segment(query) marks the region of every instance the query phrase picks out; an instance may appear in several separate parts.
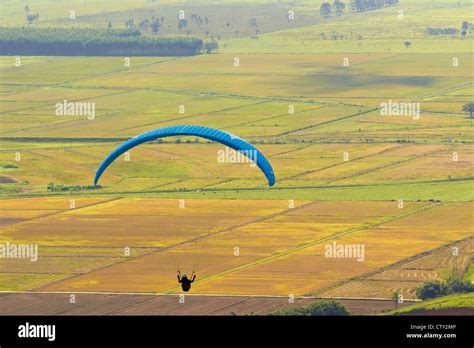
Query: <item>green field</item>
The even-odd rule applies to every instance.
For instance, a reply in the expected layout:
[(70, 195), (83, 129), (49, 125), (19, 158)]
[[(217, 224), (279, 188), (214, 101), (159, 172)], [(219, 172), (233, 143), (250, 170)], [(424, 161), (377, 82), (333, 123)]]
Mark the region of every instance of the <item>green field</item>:
[[(450, 74), (449, 67), (433, 73), (430, 63), (441, 65), (448, 55), (417, 54), (400, 58), (392, 55), (355, 55), (358, 64), (349, 71), (336, 67), (341, 55), (242, 55), (240, 68), (232, 67), (232, 55), (222, 54), (184, 58), (132, 58), (132, 67), (120, 68), (121, 58), (54, 58), (3, 70), (4, 89), (0, 99), (2, 103), (1, 158), (3, 165), (14, 162), (16, 153), (23, 154), (16, 168), (4, 168), (1, 173), (17, 183), (1, 184), (3, 194), (44, 194), (48, 183), (90, 185), (95, 168), (118, 142), (113, 139), (124, 139), (151, 129), (177, 124), (195, 124), (224, 129), (258, 143), (272, 161), (279, 181), (274, 190), (259, 191), (264, 184), (258, 171), (244, 164), (222, 164), (216, 162), (216, 152), (223, 147), (201, 140), (184, 139), (165, 140), (164, 144), (145, 145), (133, 150), (129, 162), (120, 161), (114, 164), (104, 179), (105, 188), (101, 192), (126, 193), (156, 191), (162, 198), (162, 191), (187, 191), (186, 196), (203, 196), (195, 189), (210, 190), (215, 197), (269, 198), (334, 199), (388, 200), (392, 199), (468, 201), (472, 198), (472, 122), (462, 111), (462, 106), (472, 91), (472, 84), (465, 74), (473, 67), (464, 54), (467, 66), (452, 68), (462, 70), (458, 76)], [(420, 119), (403, 116), (382, 116), (379, 111), (380, 103), (388, 100), (412, 100), (420, 103)], [(94, 120), (83, 116), (59, 116), (55, 114), (55, 104), (64, 100), (95, 102), (96, 112)], [(408, 73), (393, 68), (404, 68), (411, 58), (417, 60)], [(138, 178), (156, 178), (164, 181), (153, 183)], [(13, 57), (2, 57), (4, 64)], [(289, 106), (294, 107), (294, 113), (288, 113)], [(198, 155), (200, 164), (193, 161)]]

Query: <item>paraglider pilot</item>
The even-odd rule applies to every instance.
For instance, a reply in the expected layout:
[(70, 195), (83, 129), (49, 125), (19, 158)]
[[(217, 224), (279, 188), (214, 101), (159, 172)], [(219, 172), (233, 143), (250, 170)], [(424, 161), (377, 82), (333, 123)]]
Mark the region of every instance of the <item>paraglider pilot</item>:
[(181, 285), (183, 291), (187, 292), (189, 291), (191, 287), (191, 283), (193, 283), (196, 277), (194, 270), (193, 271), (191, 275), (191, 279), (188, 278), (186, 273), (181, 276), (181, 274), (179, 270), (178, 271), (178, 276), (177, 274), (178, 281)]

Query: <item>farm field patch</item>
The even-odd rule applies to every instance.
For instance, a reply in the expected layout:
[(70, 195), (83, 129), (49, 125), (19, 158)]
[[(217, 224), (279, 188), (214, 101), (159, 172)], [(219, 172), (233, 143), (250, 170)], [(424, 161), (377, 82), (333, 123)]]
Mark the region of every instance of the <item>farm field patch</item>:
[[(53, 284), (49, 290), (59, 290), (74, 289), (78, 291), (92, 288), (96, 291), (128, 291), (161, 292), (174, 288), (173, 274), (176, 267), (184, 269), (193, 268), (200, 269), (200, 277), (204, 279), (196, 284), (196, 292), (209, 292), (214, 282), (219, 282), (221, 273), (232, 275), (232, 269), (248, 264), (253, 268), (252, 263), (259, 260), (314, 241), (327, 239), (334, 235), (356, 228), (360, 228), (366, 224), (384, 220), (388, 216), (396, 216), (399, 212), (396, 202), (379, 203), (371, 202), (362, 203), (346, 202), (339, 204), (324, 202), (315, 202), (310, 204), (299, 202), (294, 212), (290, 209), (263, 220), (253, 220), (207, 238), (184, 243), (175, 240), (171, 241), (179, 244), (167, 250), (153, 252), (148, 255), (80, 276), (65, 282)], [(424, 203), (408, 203), (406, 209), (410, 210), (422, 208)], [(194, 209), (199, 216), (206, 211), (206, 207), (201, 204)], [(162, 240), (167, 236), (162, 227), (155, 232)], [(180, 217), (179, 227), (187, 229), (185, 217)], [(281, 294), (282, 289), (265, 288), (272, 294)], [(192, 238), (190, 232), (174, 232), (174, 234)], [(235, 247), (239, 247), (239, 256), (234, 256)], [(194, 216), (194, 226), (198, 226), (199, 219)], [(348, 267), (346, 276), (350, 275), (354, 270)], [(129, 277), (135, 279), (132, 283), (125, 281)], [(138, 232), (136, 237), (145, 238), (142, 233)], [(265, 200), (256, 204), (267, 205)], [(194, 228), (194, 235), (200, 233)], [(219, 286), (213, 291), (221, 291)], [(267, 282), (261, 279), (262, 286)], [(166, 226), (162, 221), (159, 226)], [(282, 205), (288, 202), (278, 202)], [(114, 238), (121, 238), (118, 234)], [(243, 271), (236, 271), (237, 275)], [(288, 287), (290, 283), (284, 282)], [(236, 293), (235, 288), (231, 293)], [(298, 290), (297, 294), (303, 294)], [(228, 276), (223, 274), (224, 279)], [(243, 292), (245, 288), (240, 287)]]
[[(468, 265), (474, 253), (473, 248), (474, 244), (472, 238), (460, 242), (454, 243), (448, 247), (444, 247), (415, 259), (387, 269), (357, 280), (351, 281), (321, 293), (322, 296), (345, 296), (349, 297), (358, 296), (370, 297), (383, 295), (388, 298), (393, 292), (397, 292), (401, 294), (406, 298), (415, 298), (415, 288), (419, 286), (422, 282), (444, 279), (453, 272), (455, 263), (458, 268), (458, 272), (462, 272)], [(457, 247), (459, 251), (459, 257), (456, 259), (453, 255), (453, 247)]]
[[(425, 251), (437, 248), (448, 242), (464, 239), (471, 235), (468, 229), (460, 230), (454, 228), (448, 233), (440, 235), (444, 229), (436, 226), (438, 221), (443, 222), (442, 214), (431, 220), (432, 224), (431, 230), (419, 227), (413, 232), (416, 227), (411, 225), (401, 229), (392, 231), (391, 225), (415, 220), (420, 221), (427, 221), (423, 216), (429, 212), (437, 213), (446, 213), (455, 209), (456, 205), (443, 205), (422, 211), (381, 224), (375, 229), (362, 229), (343, 236), (329, 239), (287, 256), (283, 256), (257, 265), (225, 274), (202, 284), (203, 291), (217, 288), (227, 292), (244, 291), (254, 291), (257, 285), (253, 284), (257, 279), (260, 293), (267, 291), (283, 294), (311, 294), (314, 288), (318, 294), (330, 295), (336, 297), (377, 297), (390, 298), (390, 294), (385, 291), (358, 292), (361, 285), (365, 280), (350, 282), (350, 291), (344, 284), (339, 292), (322, 292), (317, 290), (326, 288), (350, 278), (356, 277), (413, 256)], [(327, 245), (331, 246), (333, 242), (344, 245), (364, 245), (365, 259), (359, 263), (355, 257), (349, 258), (330, 258), (326, 256)], [(402, 280), (396, 278), (390, 281), (396, 282), (391, 289), (399, 289), (400, 282), (408, 281), (412, 283), (402, 285), (411, 289), (406, 294), (413, 298), (413, 289), (420, 284), (420, 278), (414, 278)], [(451, 221), (454, 225), (462, 223), (469, 213), (467, 208), (455, 214)], [(383, 279), (368, 277), (367, 284), (371, 290), (374, 284), (378, 284)], [(468, 258), (472, 257), (472, 250), (466, 249)], [(440, 266), (445, 271), (449, 271), (449, 267)], [(430, 278), (427, 272), (426, 277)]]

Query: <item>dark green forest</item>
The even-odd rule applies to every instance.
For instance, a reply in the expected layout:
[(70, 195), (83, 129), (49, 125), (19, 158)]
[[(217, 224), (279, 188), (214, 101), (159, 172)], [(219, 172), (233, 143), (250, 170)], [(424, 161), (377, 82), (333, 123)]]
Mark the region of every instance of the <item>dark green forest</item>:
[(0, 55), (70, 56), (188, 56), (200, 54), (203, 48), (202, 40), (194, 38), (153, 38), (142, 36), (139, 30), (131, 29), (94, 29), (72, 28), (27, 28), (14, 27), (10, 28), (0, 28)]

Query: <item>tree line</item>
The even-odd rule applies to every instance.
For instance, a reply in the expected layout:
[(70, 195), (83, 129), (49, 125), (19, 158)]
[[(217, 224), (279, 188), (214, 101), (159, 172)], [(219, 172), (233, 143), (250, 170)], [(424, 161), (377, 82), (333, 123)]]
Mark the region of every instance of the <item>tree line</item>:
[[(390, 6), (394, 6), (398, 4), (398, 0), (350, 0), (349, 7), (350, 11), (355, 12), (362, 12), (381, 8)], [(320, 9), (320, 13), (321, 17), (327, 18), (332, 16), (334, 14), (340, 16), (345, 12), (346, 8), (346, 4), (340, 0), (334, 0), (333, 5), (329, 2), (325, 2), (321, 5)]]
[(426, 32), (427, 35), (454, 35), (458, 33), (459, 31), (455, 28), (441, 28), (427, 27)]
[(205, 48), (201, 39), (193, 38), (155, 38), (142, 36), (138, 29), (109, 29), (73, 28), (34, 28), (12, 27), (10, 28), (0, 28), (0, 55), (39, 55), (88, 56), (188, 56), (200, 54)]
[(47, 191), (53, 192), (68, 191), (76, 191), (93, 190), (102, 188), (102, 186), (100, 185), (66, 185), (50, 183), (47, 186)]
[(351, 11), (356, 12), (361, 12), (378, 9), (397, 5), (399, 1), (397, 0), (351, 0), (350, 4), (351, 10)]

